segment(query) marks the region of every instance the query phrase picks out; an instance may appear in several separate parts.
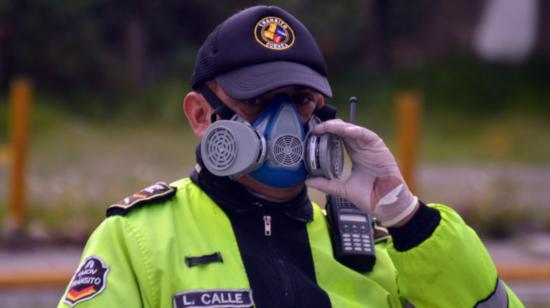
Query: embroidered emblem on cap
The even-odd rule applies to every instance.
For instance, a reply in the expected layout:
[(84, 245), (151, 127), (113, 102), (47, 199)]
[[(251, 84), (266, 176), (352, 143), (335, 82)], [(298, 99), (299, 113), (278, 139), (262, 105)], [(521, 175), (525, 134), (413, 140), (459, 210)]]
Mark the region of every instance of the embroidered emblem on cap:
[(285, 21), (278, 17), (270, 16), (261, 19), (255, 26), (254, 33), (256, 41), (264, 47), (274, 50), (285, 50), (291, 47), (295, 41), (294, 33), (292, 29)]
[(95, 256), (87, 257), (86, 259), (81, 267), (75, 272), (64, 300), (64, 302), (68, 304), (72, 307), (78, 303), (91, 299), (100, 293), (105, 289), (107, 276), (109, 269), (107, 265), (100, 258)]

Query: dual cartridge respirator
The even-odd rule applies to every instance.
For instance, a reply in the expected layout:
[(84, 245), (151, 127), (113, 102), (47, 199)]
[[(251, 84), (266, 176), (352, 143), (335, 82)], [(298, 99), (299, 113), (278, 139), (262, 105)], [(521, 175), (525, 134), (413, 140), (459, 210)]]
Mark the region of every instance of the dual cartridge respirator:
[(203, 136), (200, 148), (202, 159), (205, 167), (214, 175), (235, 178), (248, 174), (256, 180), (271, 187), (280, 188), (287, 188), (295, 186), (310, 176), (314, 177), (321, 176), (331, 179), (339, 177), (342, 172), (344, 161), (343, 157), (344, 153), (342, 141), (339, 137), (331, 134), (314, 135), (311, 130), (322, 121), (314, 114), (305, 125), (301, 123), (296, 104), (291, 97), (285, 94), (278, 94), (254, 122), (250, 123), (236, 114), (229, 120), (218, 120), (211, 124)]

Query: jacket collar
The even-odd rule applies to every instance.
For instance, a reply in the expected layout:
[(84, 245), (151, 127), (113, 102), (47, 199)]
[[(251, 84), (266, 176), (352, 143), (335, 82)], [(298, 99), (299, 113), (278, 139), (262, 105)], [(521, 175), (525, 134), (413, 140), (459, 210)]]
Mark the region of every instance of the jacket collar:
[(309, 222), (313, 220), (313, 210), (311, 202), (308, 196), (306, 186), (294, 199), (284, 202), (275, 202), (263, 199), (250, 193), (247, 189), (237, 182), (232, 180), (227, 177), (220, 177), (216, 176), (211, 173), (199, 163), (198, 168), (190, 176), (191, 180), (197, 185), (223, 209), (231, 211), (235, 213), (242, 213), (265, 208), (272, 210), (282, 210), (286, 216), (299, 221), (305, 222)]

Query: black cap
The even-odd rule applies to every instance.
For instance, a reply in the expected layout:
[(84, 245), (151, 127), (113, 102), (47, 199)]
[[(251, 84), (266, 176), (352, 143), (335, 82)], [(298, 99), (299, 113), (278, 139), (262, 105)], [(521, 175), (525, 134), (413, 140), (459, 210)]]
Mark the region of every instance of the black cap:
[(191, 81), (192, 88), (196, 89), (203, 83), (214, 78), (228, 96), (238, 100), (247, 100), (278, 88), (293, 85), (310, 87), (331, 98), (332, 92), (326, 74), (326, 64), (319, 48), (314, 38), (304, 25), (293, 16), (281, 8), (274, 6), (256, 6), (241, 11), (230, 17), (217, 27), (208, 37), (201, 47), (198, 53)]

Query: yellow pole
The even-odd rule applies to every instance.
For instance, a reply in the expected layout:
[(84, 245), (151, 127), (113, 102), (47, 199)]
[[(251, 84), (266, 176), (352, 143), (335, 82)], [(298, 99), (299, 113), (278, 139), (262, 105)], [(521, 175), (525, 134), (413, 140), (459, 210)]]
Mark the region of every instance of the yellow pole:
[(8, 165), (9, 163), (9, 155), (7, 146), (1, 145), (0, 146), (0, 165)]
[(547, 263), (543, 264), (534, 264), (524, 263), (522, 264), (497, 264), (496, 266), (499, 277), (506, 281), (510, 280), (523, 281), (529, 281), (533, 282), (540, 281), (550, 281), (550, 264)]
[(11, 121), (10, 125), (11, 133), (10, 139), (11, 147), (10, 146), (11, 154), (10, 160), (11, 166), (11, 175), (9, 209), (8, 214), (9, 220), (15, 230), (19, 230), (23, 227), (26, 218), (25, 205), (25, 168), (29, 130), (29, 116), (32, 92), (32, 87), (29, 81), (21, 78), (13, 81), (10, 85), (10, 97), (11, 112), (10, 117)]
[(417, 156), (419, 145), (420, 119), (421, 109), (421, 100), (418, 94), (413, 91), (404, 91), (395, 96), (395, 102), (397, 109), (398, 146), (398, 158), (401, 171), (404, 178), (411, 191), (415, 193), (417, 188), (416, 183), (416, 174)]
[(26, 288), (47, 287), (60, 286), (66, 286), (70, 281), (74, 269), (66, 269), (64, 270), (38, 270), (18, 272), (4, 273), (0, 274), (0, 289), (4, 289), (9, 288), (13, 289), (15, 288), (19, 289)]

